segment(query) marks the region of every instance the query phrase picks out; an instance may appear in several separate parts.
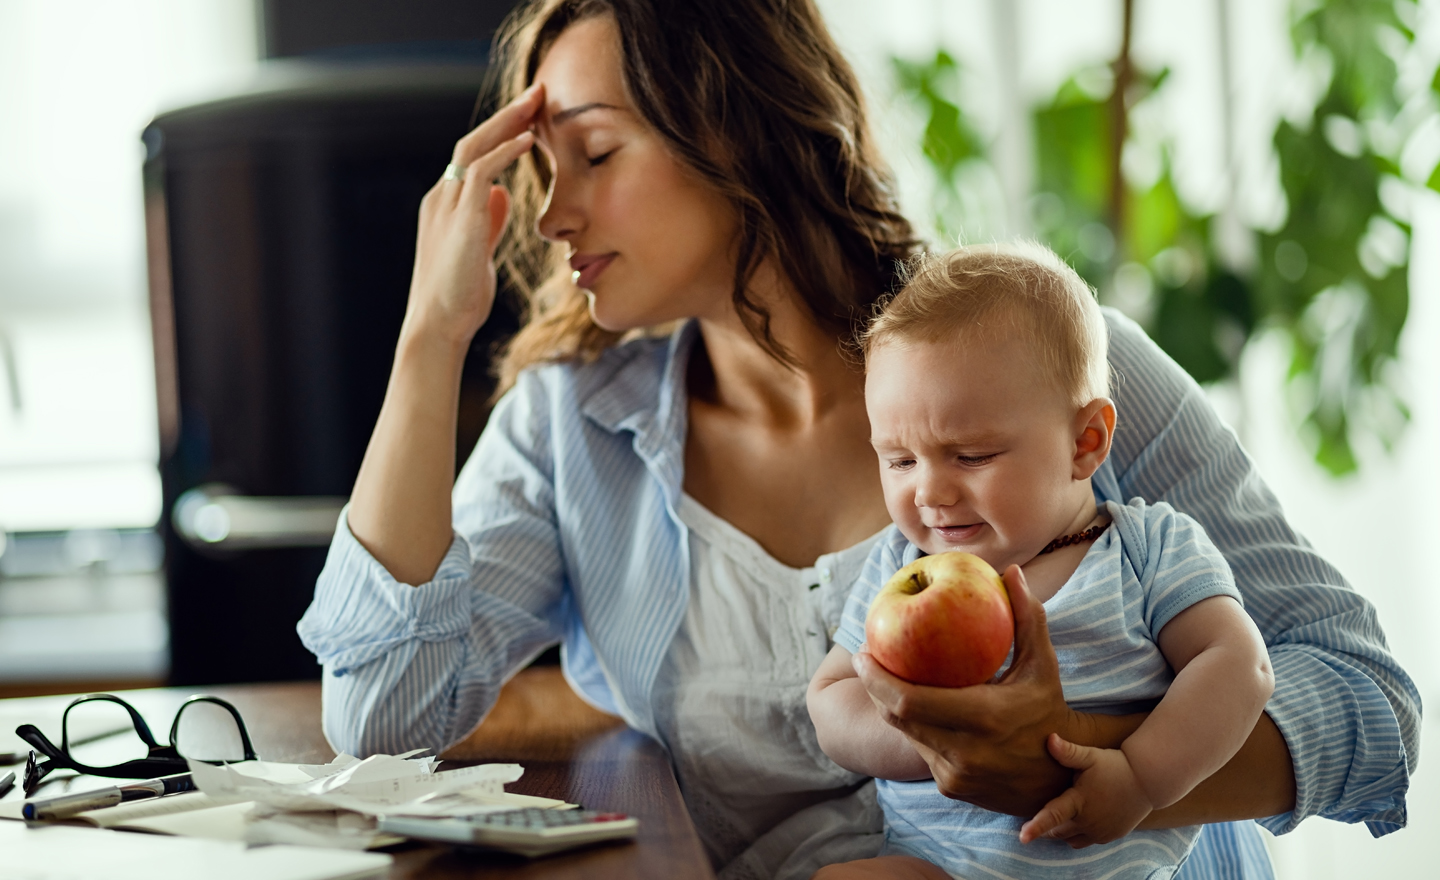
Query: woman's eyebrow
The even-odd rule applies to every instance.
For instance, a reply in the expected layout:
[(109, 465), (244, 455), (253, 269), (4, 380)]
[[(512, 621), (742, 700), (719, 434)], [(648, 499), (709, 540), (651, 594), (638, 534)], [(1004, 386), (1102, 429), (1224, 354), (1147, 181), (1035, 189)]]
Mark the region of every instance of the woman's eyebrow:
[(600, 102), (589, 102), (559, 111), (551, 117), (550, 122), (551, 126), (557, 126), (569, 121), (580, 115), (593, 110), (602, 109), (618, 110), (622, 108)]

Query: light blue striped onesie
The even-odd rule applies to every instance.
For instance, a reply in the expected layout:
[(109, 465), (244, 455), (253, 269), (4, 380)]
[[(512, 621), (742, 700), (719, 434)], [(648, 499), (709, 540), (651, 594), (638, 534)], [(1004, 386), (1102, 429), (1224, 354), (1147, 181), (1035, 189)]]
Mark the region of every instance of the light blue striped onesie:
[[(1077, 711), (1116, 714), (1147, 710), (1163, 696), (1174, 677), (1156, 642), (1161, 629), (1180, 612), (1207, 597), (1225, 595), (1241, 600), (1227, 563), (1196, 522), (1163, 503), (1147, 504), (1137, 497), (1126, 505), (1104, 502), (1113, 523), (1091, 547), (1070, 580), (1044, 605), (1067, 703)], [(980, 878), (1116, 878), (1171, 878), (1199, 836), (1200, 826), (1133, 833), (1109, 844), (1074, 850), (1061, 840), (1039, 840), (1023, 846), (1017, 837), (1024, 818), (989, 811), (940, 795), (934, 782), (879, 781), (876, 791), (885, 816), (886, 853), (920, 856), (959, 877)], [(864, 643), (864, 619), (871, 600), (894, 572), (923, 554), (893, 526), (877, 544), (847, 603), (835, 642), (855, 654)]]

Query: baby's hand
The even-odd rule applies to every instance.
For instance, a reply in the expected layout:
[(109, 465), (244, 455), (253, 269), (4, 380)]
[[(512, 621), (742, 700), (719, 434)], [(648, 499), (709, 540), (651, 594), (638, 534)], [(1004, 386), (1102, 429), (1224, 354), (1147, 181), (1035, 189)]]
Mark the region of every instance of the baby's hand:
[(1027, 844), (1038, 838), (1063, 839), (1076, 849), (1093, 844), (1107, 843), (1128, 834), (1154, 809), (1141, 788), (1124, 753), (1117, 749), (1099, 749), (1073, 744), (1052, 733), (1047, 742), (1048, 749), (1060, 764), (1078, 771), (1070, 788), (1044, 806), (1036, 816), (1021, 827), (1020, 841)]

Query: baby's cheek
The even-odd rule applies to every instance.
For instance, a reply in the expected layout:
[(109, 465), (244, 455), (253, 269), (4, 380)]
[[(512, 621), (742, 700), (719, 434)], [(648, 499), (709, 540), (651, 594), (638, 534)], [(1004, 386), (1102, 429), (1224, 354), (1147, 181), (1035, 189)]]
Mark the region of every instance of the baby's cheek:
[(947, 548), (936, 546), (931, 546), (934, 536), (923, 524), (919, 513), (912, 504), (907, 510), (890, 510), (891, 518), (907, 539), (927, 553), (943, 552)]
[(892, 519), (913, 542), (914, 539), (910, 532), (908, 523), (919, 524), (919, 515), (914, 504), (914, 492), (901, 480), (897, 478), (882, 463), (881, 476), (882, 488), (888, 513)]

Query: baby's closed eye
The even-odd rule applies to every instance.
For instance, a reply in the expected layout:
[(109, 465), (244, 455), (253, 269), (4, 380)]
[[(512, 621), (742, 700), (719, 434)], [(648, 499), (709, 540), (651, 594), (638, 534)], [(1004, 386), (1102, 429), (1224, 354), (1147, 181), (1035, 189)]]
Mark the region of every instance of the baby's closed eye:
[(957, 455), (956, 460), (962, 464), (968, 466), (979, 466), (991, 462), (997, 457), (998, 453), (990, 453), (981, 455)]

